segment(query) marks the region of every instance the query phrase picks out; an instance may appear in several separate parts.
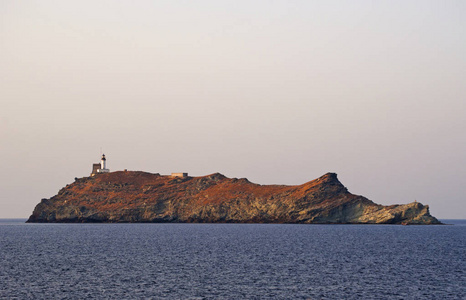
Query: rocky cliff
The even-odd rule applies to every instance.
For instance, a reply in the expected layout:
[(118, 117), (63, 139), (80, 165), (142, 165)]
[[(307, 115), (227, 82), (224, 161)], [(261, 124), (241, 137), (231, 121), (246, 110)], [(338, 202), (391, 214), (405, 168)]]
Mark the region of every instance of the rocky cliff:
[(81, 178), (61, 189), (58, 194), (49, 199), (43, 199), (35, 208), (28, 222), (174, 222), (239, 223), (292, 223), (327, 224), (333, 223), (376, 224), (441, 224), (438, 220), (430, 215), (428, 207), (416, 202), (404, 205), (381, 206), (361, 196), (351, 194), (339, 181), (335, 173), (328, 173), (317, 179), (298, 186), (270, 185), (260, 185), (252, 183), (245, 179), (228, 178), (218, 173), (201, 177), (193, 177), (177, 178), (142, 172), (122, 171)]

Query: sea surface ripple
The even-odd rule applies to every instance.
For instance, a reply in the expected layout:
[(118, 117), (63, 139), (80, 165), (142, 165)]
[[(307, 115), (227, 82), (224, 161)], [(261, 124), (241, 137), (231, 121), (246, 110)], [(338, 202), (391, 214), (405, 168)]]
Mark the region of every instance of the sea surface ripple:
[(456, 221), (454, 226), (341, 225), (201, 224), (23, 224), (24, 220), (0, 220), (0, 299), (83, 299), (87, 298), (108, 299), (347, 299), (466, 299), (465, 263), (466, 233), (466, 221)]

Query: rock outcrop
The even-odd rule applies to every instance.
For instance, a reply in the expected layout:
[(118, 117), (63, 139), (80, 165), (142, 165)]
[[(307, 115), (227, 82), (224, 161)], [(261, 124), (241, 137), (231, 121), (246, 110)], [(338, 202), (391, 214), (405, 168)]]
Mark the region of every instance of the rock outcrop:
[(201, 177), (191, 177), (179, 178), (136, 171), (119, 171), (90, 177), (80, 178), (60, 190), (58, 194), (49, 199), (43, 199), (35, 208), (28, 222), (192, 222), (215, 223), (295, 223), (318, 224), (442, 224), (435, 218), (430, 215), (428, 206), (417, 202), (404, 205), (381, 206), (364, 197), (351, 194), (339, 181), (335, 173), (328, 173), (317, 179), (298, 186), (272, 185), (260, 185), (252, 183), (245, 179), (228, 178), (218, 173)]

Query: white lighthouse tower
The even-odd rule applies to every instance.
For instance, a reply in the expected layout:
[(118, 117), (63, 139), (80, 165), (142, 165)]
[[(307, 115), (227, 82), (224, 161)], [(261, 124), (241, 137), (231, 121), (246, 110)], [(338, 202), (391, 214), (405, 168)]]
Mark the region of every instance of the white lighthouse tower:
[(99, 169), (103, 170), (106, 169), (106, 161), (105, 154), (103, 154), (101, 160), (101, 168)]
[(108, 173), (110, 170), (106, 168), (106, 159), (105, 154), (102, 154), (100, 166), (100, 169), (97, 170), (98, 173)]

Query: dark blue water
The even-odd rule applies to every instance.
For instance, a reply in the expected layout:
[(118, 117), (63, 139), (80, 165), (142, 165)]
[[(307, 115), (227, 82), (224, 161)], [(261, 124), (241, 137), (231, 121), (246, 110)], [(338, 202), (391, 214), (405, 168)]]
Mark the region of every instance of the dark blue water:
[(334, 225), (187, 224), (25, 224), (12, 220), (0, 220), (0, 298), (37, 299), (82, 299), (86, 298), (131, 299), (139, 298), (176, 299), (466, 299), (465, 263), (466, 221), (449, 221), (453, 226)]

